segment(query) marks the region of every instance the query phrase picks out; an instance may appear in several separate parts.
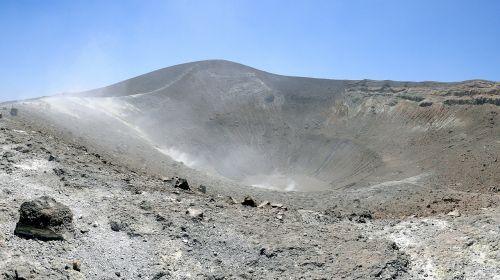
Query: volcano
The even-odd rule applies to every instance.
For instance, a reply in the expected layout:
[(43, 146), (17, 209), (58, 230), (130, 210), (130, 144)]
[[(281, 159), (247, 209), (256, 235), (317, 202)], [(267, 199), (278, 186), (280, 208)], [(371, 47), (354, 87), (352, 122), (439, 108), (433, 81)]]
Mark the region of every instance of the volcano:
[[(500, 274), (498, 248), (500, 158), (500, 83), (480, 80), (451, 83), (356, 80), (350, 81), (280, 76), (229, 61), (213, 60), (189, 63), (165, 68), (100, 89), (7, 103), (0, 108), (4, 117), (0, 121), (0, 256), (0, 270), (7, 279), (110, 279), (117, 277), (133, 279), (489, 279)], [(53, 237), (58, 230), (64, 230), (66, 242)]]
[[(499, 179), (498, 174), (478, 170), (496, 168), (498, 164), (482, 166), (483, 162), (476, 162), (477, 167), (461, 164), (461, 151), (473, 141), (486, 141), (485, 161), (492, 161), (499, 143), (486, 140), (487, 135), (498, 135), (498, 126), (494, 125), (497, 117), (500, 87), (497, 83), (485, 81), (470, 81), (457, 83), (373, 81), (369, 80), (347, 81), (281, 76), (224, 60), (214, 60), (189, 63), (162, 69), (106, 87), (90, 91), (40, 99), (34, 102), (41, 113), (80, 137), (107, 142), (109, 146), (129, 154), (131, 145), (146, 146), (172, 159), (175, 165), (195, 170), (207, 175), (227, 179), (241, 185), (288, 191), (317, 191), (344, 188), (364, 182), (377, 182), (437, 178), (451, 184), (481, 174), (481, 186), (486, 186)], [(488, 109), (483, 109), (473, 105), (486, 105)], [(127, 139), (136, 140), (127, 144)]]

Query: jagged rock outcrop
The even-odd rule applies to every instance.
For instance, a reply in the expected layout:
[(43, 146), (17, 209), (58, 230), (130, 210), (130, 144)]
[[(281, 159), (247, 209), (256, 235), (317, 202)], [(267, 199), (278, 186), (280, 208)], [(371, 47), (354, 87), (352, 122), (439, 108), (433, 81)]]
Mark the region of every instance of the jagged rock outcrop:
[(73, 230), (73, 214), (70, 208), (50, 197), (46, 196), (43, 196), (34, 200), (22, 203), (20, 210), (20, 219), (16, 226), (15, 233), (18, 236), (29, 239), (38, 239), (43, 241), (58, 240), (64, 240), (70, 237), (71, 233)]

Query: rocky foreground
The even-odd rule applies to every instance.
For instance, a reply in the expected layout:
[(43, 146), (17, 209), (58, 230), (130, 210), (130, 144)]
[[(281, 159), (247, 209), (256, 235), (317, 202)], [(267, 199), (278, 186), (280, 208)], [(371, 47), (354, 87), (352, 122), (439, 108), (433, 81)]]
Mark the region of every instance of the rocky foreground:
[[(1, 119), (0, 124), (0, 274), (5, 279), (500, 279), (500, 251), (499, 236), (500, 213), (497, 194), (485, 196), (472, 193), (455, 193), (447, 197), (437, 192), (433, 201), (423, 208), (431, 208), (444, 203), (450, 211), (424, 215), (383, 218), (354, 199), (351, 208), (330, 206), (327, 210), (301, 209), (282, 201), (264, 199), (234, 197), (209, 191), (203, 186), (189, 185), (189, 179), (156, 176), (127, 168), (83, 146), (65, 141), (45, 132), (33, 128), (29, 122), (14, 117)], [(66, 232), (59, 238), (42, 238), (39, 228), (52, 230), (50, 224), (36, 222), (41, 211), (49, 219), (62, 213), (61, 219), (53, 218)], [(481, 200), (478, 209), (469, 209), (461, 202), (462, 196)], [(373, 186), (372, 191), (379, 194), (381, 186)]]

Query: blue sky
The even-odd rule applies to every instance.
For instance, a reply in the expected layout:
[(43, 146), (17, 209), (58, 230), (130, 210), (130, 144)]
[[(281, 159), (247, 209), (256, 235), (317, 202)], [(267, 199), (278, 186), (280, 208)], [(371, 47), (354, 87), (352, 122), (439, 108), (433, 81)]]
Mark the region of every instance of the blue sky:
[(185, 62), (217, 58), (235, 61), (268, 71), (280, 74), (340, 79), (371, 79), (455, 81), (478, 78), (500, 81), (500, 1), (488, 0), (346, 0), (342, 1), (242, 0), (157, 1), (149, 0), (74, 0), (70, 1), (48, 0), (0, 0), (0, 100), (29, 97), (88, 89), (103, 86), (157, 69)]

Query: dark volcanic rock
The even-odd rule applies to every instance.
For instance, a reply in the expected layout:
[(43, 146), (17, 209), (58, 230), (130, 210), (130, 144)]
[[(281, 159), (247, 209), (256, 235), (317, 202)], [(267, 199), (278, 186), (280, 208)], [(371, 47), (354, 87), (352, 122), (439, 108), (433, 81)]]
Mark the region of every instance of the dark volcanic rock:
[(66, 173), (63, 169), (59, 168), (54, 168), (53, 171), (56, 175), (60, 177), (64, 175)]
[(72, 266), (73, 270), (77, 271), (81, 271), (81, 262), (77, 260), (74, 260)]
[(110, 229), (116, 232), (127, 230), (128, 226), (127, 224), (120, 221), (111, 221), (110, 224)]
[(30, 239), (37, 239), (45, 241), (54, 240), (65, 240), (73, 230), (73, 224), (72, 226), (73, 216), (72, 211), (66, 206), (56, 201), (52, 197), (44, 196), (34, 200), (23, 203), (20, 209), (20, 219), (16, 226), (15, 233), (18, 236)]
[(248, 196), (247, 197), (246, 196), (241, 204), (245, 206), (257, 207), (257, 203), (252, 197)]
[(173, 183), (175, 188), (179, 188), (185, 190), (190, 190), (190, 187), (186, 179), (176, 177), (173, 179)]

